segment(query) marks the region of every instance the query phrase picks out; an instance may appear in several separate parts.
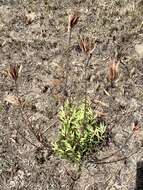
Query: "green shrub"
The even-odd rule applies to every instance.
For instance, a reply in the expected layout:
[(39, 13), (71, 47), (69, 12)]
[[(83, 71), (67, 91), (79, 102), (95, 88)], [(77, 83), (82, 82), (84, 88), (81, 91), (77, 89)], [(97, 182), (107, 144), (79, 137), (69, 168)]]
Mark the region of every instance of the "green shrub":
[[(87, 103), (86, 108), (86, 118), (85, 115), (85, 105), (86, 104), (82, 103), (78, 105), (74, 103), (72, 103), (72, 104), (67, 101), (61, 108), (59, 112), (59, 116), (61, 124), (61, 127), (59, 133), (58, 140), (53, 144), (53, 148), (55, 152), (56, 153), (62, 158), (67, 159), (73, 162), (79, 162), (84, 154), (87, 152), (91, 151), (98, 145), (104, 141), (105, 136), (106, 126), (102, 123), (97, 123), (95, 119), (94, 120), (94, 115), (91, 107), (89, 103)], [(85, 126), (82, 125), (84, 124)]]

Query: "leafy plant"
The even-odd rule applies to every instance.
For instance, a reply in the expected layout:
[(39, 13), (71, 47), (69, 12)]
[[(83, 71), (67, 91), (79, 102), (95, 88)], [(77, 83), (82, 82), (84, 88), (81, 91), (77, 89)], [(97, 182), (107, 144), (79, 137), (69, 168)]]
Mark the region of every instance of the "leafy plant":
[(59, 116), (61, 123), (61, 127), (59, 133), (58, 140), (53, 144), (53, 148), (56, 153), (63, 158), (70, 160), (73, 162), (79, 162), (85, 153), (93, 150), (98, 145), (102, 142), (104, 141), (106, 128), (105, 124), (101, 122), (102, 123), (97, 123), (95, 119), (94, 120), (94, 115), (91, 107), (89, 102), (87, 102), (86, 109), (86, 127), (83, 128), (85, 112), (85, 105), (82, 101), (79, 105), (74, 103), (69, 103), (69, 101), (66, 101), (66, 102), (61, 108), (59, 112)]

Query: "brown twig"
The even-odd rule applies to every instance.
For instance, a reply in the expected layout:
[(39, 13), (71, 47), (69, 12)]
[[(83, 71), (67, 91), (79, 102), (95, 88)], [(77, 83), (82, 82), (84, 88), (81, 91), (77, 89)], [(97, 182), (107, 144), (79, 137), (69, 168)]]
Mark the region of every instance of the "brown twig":
[(20, 132), (19, 133), (18, 128), (17, 130), (15, 126), (14, 129), (18, 132), (16, 133), (21, 134), (19, 135), (33, 146), (37, 148), (39, 148), (39, 146), (38, 146), (32, 142), (27, 138)]
[[(26, 113), (23, 112), (23, 106), (20, 102), (20, 105), (19, 110), (22, 118), (27, 125), (28, 128), (32, 134), (33, 134), (40, 144), (41, 144), (45, 147), (49, 147), (47, 148), (51, 147), (46, 143), (45, 142), (43, 139), (42, 133), (40, 133), (39, 137), (34, 130), (31, 122), (29, 119), (29, 118)], [(17, 80), (14, 80), (15, 87), (16, 89), (16, 93), (19, 100), (20, 100), (19, 95), (19, 89)], [(26, 115), (26, 119), (25, 117)]]
[(98, 159), (98, 161), (102, 161), (107, 159), (115, 155), (120, 152), (131, 138), (133, 136), (134, 132), (132, 132), (126, 140), (125, 142), (120, 149), (105, 157), (101, 159)]
[(116, 159), (109, 161), (101, 162), (103, 161), (99, 162), (98, 161), (94, 163), (99, 165), (100, 164), (108, 164), (115, 163), (121, 161), (126, 160), (135, 154), (136, 154), (140, 151), (142, 147), (139, 148), (139, 149), (134, 152), (133, 152), (130, 154), (126, 156), (122, 157), (118, 159)]
[[(71, 38), (72, 30), (77, 23), (79, 18), (79, 14), (78, 12), (74, 12), (74, 13), (69, 15), (68, 20), (68, 49), (70, 49), (71, 42)], [(68, 54), (68, 58), (65, 65), (65, 73), (66, 71), (65, 76), (65, 91), (68, 97), (69, 97), (68, 90), (68, 85), (69, 71), (69, 56)]]
[[(87, 92), (88, 88), (87, 77), (87, 70), (91, 59), (94, 51), (95, 50), (95, 46), (90, 50), (89, 48), (90, 52), (85, 52), (87, 59), (86, 57), (84, 68), (84, 83), (85, 81), (84, 90), (84, 106), (85, 104), (84, 111), (84, 117), (82, 130), (83, 132), (85, 127), (86, 129), (86, 118), (87, 104)], [(85, 51), (84, 48), (83, 51)], [(90, 54), (87, 54), (88, 53)]]
[(57, 120), (55, 121), (51, 124), (48, 126), (48, 128), (43, 131), (42, 134), (44, 134), (52, 127), (59, 121)]
[[(68, 96), (69, 96), (68, 91), (68, 85), (69, 71), (69, 58), (68, 58), (65, 65), (65, 73), (66, 71), (65, 76), (65, 91), (67, 95)], [(69, 50), (71, 39), (71, 29), (69, 30), (68, 39), (68, 48)]]

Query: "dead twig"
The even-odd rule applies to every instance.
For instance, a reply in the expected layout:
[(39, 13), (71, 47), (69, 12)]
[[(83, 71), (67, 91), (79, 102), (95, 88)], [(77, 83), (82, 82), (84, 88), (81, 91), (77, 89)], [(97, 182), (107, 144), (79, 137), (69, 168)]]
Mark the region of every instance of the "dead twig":
[(94, 51), (95, 49), (95, 44), (93, 48), (93, 46), (91, 46), (91, 42), (88, 38), (88, 40), (84, 40), (80, 39), (83, 40), (79, 42), (83, 45), (80, 45), (82, 49), (86, 55), (86, 59), (84, 65), (84, 85), (85, 83), (84, 88), (84, 104), (85, 106), (84, 111), (84, 115), (83, 126), (81, 130), (82, 132), (86, 126), (86, 118), (87, 102), (87, 93), (88, 89), (87, 76), (87, 70), (91, 59)]
[(135, 131), (133, 131), (126, 140), (125, 142), (120, 149), (105, 157), (101, 159), (98, 159), (98, 161), (102, 161), (110, 158), (111, 157), (112, 157), (121, 151), (127, 143), (131, 138), (133, 136), (134, 132)]
[(113, 87), (113, 82), (117, 79), (118, 75), (118, 69), (120, 61), (118, 61), (115, 59), (111, 61), (108, 66), (108, 72), (107, 77), (111, 84), (111, 87)]
[(115, 163), (121, 161), (126, 160), (135, 154), (136, 154), (140, 151), (142, 147), (139, 148), (139, 149), (134, 152), (133, 152), (130, 154), (126, 156), (122, 157), (118, 159), (110, 160), (112, 161), (98, 162), (99, 161), (95, 162), (95, 164), (99, 164), (97, 165), (102, 164), (108, 164)]
[(37, 148), (39, 148), (39, 146), (38, 146), (32, 142), (27, 138), (20, 132), (18, 130), (15, 126), (14, 128), (21, 137), (28, 142), (30, 142), (28, 143)]
[(49, 125), (50, 126), (41, 133), (44, 134), (51, 128), (59, 121), (57, 120), (55, 121)]
[[(30, 122), (29, 118), (26, 113), (23, 112), (23, 103), (20, 98), (19, 95), (19, 88), (17, 80), (20, 72), (21, 72), (22, 68), (23, 67), (18, 68), (17, 66), (10, 65), (9, 70), (8, 68), (8, 72), (9, 76), (13, 79), (15, 85), (16, 93), (17, 96), (8, 96), (4, 99), (8, 102), (18, 106), (19, 108), (20, 113), (22, 118), (27, 125), (27, 126), (29, 130), (34, 136), (38, 141), (41, 144), (45, 147), (49, 148), (51, 146), (47, 144), (44, 140), (43, 136), (41, 132), (37, 133), (35, 131), (33, 128), (31, 121)], [(28, 139), (26, 140), (29, 141), (30, 144), (30, 141)]]
[[(70, 49), (71, 41), (71, 36), (72, 30), (77, 23), (79, 18), (79, 14), (78, 12), (74, 12), (74, 13), (69, 15), (68, 20), (68, 49)], [(68, 96), (69, 96), (68, 93), (68, 84), (69, 70), (69, 58), (66, 62), (65, 67), (65, 73), (66, 71), (65, 76), (65, 91), (67, 95)]]

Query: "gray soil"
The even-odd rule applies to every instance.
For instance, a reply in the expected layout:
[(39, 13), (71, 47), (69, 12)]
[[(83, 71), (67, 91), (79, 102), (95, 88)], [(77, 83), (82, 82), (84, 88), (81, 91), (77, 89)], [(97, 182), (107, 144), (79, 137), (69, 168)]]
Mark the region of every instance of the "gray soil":
[[(143, 0), (0, 0), (0, 190), (134, 190), (136, 179), (136, 164), (143, 159), (142, 147), (143, 143), (143, 51)], [(98, 152), (86, 156), (82, 161), (80, 169), (69, 162), (59, 158), (51, 151), (51, 147), (42, 146), (29, 130), (27, 120), (31, 121), (35, 131), (41, 131), (44, 135), (44, 139), (45, 145), (53, 142), (57, 134), (59, 127), (57, 112), (62, 103), (65, 98), (65, 63), (69, 63), (68, 83), (70, 94), (74, 97), (83, 97), (84, 89), (83, 81), (84, 69), (84, 57), (82, 52), (78, 51), (78, 33), (88, 36), (96, 41), (96, 47), (88, 69), (88, 75), (87, 79), (88, 87), (88, 96), (91, 100), (94, 111), (106, 113), (103, 119), (106, 123), (108, 127), (110, 137), (107, 144), (102, 146)], [(8, 94), (15, 95), (16, 91), (14, 83), (10, 78), (6, 76), (4, 71), (8, 68), (9, 64), (23, 65), (21, 74), (18, 80), (18, 86), (19, 96), (27, 101), (28, 106), (23, 107), (23, 112), (26, 119), (23, 118), (20, 109), (4, 101), (4, 97)], [(68, 11), (78, 10), (80, 13), (80, 18), (72, 33), (71, 43), (71, 47), (69, 51), (65, 52), (68, 42), (67, 26), (68, 16), (67, 18)], [(118, 78), (112, 87), (107, 78), (108, 64), (117, 54), (120, 61)], [(135, 126), (138, 130), (133, 130)]]

